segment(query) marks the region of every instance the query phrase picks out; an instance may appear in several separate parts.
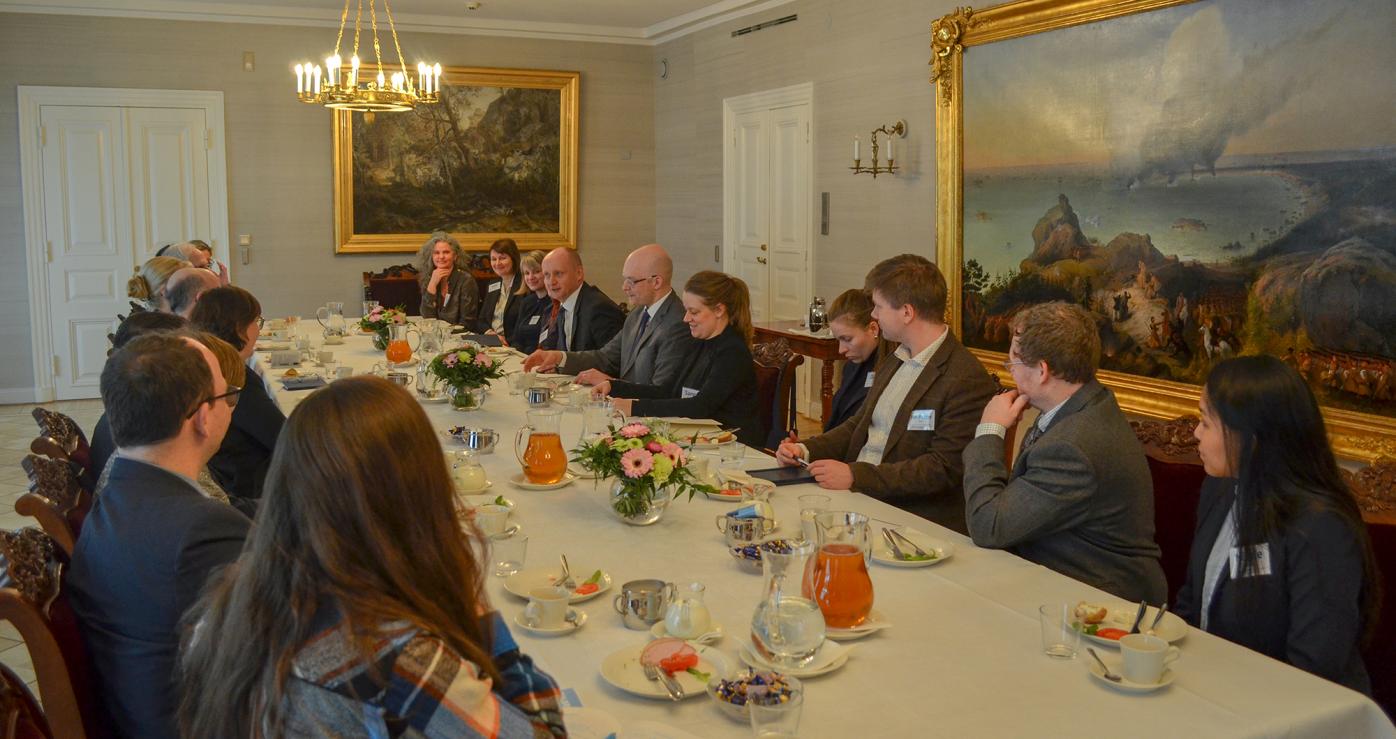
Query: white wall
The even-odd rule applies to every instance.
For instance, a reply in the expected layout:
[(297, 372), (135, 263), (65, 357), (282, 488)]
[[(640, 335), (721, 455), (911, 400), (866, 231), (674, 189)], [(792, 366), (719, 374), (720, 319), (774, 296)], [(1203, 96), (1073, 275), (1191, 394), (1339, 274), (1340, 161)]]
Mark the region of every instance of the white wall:
[[(327, 55), (334, 45), (334, 29), (0, 13), (0, 347), (0, 396), (13, 397), (12, 390), (32, 388), (17, 119), (16, 85), (41, 85), (219, 90), (225, 95), (231, 234), (251, 234), (254, 243), (250, 265), (234, 264), (234, 280), (260, 297), (267, 315), (307, 314), (328, 299), (358, 303), (362, 271), (407, 261), (407, 255), (334, 255), (330, 113), (295, 101), (293, 62)], [(432, 58), (449, 65), (579, 70), (581, 77), (579, 245), (591, 279), (619, 299), (618, 275), (625, 253), (655, 236), (653, 49), (637, 46), (483, 37), (405, 33), (400, 35), (406, 58)], [(255, 72), (241, 70), (245, 50), (256, 53)]]

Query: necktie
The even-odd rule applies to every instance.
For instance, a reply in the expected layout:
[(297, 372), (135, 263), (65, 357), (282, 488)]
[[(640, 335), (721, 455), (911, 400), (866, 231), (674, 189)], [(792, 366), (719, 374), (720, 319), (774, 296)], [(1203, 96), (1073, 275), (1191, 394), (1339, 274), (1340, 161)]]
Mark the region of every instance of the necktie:
[(557, 328), (557, 341), (556, 348), (562, 351), (568, 351), (568, 338), (566, 334), (566, 326), (567, 310), (564, 308), (560, 308), (558, 313)]
[(650, 319), (650, 315), (647, 308), (642, 308), (642, 314), (636, 334), (636, 338), (637, 340), (643, 337), (649, 321)]
[(1035, 420), (1031, 427), (1025, 434), (1016, 459), (1021, 459), (1028, 450), (1041, 436), (1045, 431)]

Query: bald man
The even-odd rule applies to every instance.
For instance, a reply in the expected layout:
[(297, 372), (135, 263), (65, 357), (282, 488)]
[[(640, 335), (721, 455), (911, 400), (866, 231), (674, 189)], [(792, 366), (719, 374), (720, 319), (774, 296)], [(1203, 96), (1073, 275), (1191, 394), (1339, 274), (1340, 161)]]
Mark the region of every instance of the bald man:
[(208, 269), (196, 267), (185, 267), (176, 271), (167, 282), (165, 293), (170, 312), (188, 319), (199, 297), (207, 290), (221, 286), (219, 277)]
[(543, 260), (542, 271), (547, 292), (553, 303), (553, 310), (545, 315), (546, 324), (540, 333), (538, 346), (543, 349), (563, 351), (584, 351), (601, 349), (619, 332), (625, 318), (619, 307), (599, 289), (585, 282), (584, 268), (580, 257), (573, 248), (560, 247), (550, 252)]
[(638, 384), (668, 386), (680, 374), (684, 357), (693, 340), (687, 326), (683, 323), (684, 307), (672, 287), (673, 262), (660, 244), (648, 244), (631, 252), (622, 269), (622, 289), (632, 307), (620, 332), (599, 349), (586, 351), (537, 350), (524, 361), (525, 370), (575, 374), (579, 383), (592, 385), (615, 378)]

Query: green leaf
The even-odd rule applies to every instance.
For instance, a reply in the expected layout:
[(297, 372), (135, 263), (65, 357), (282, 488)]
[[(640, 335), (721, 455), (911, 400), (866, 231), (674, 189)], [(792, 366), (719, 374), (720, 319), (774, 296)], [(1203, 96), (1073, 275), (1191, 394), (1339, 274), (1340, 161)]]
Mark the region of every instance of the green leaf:
[(702, 672), (693, 667), (686, 668), (686, 672), (694, 676), (705, 684), (710, 681), (711, 677), (709, 673)]

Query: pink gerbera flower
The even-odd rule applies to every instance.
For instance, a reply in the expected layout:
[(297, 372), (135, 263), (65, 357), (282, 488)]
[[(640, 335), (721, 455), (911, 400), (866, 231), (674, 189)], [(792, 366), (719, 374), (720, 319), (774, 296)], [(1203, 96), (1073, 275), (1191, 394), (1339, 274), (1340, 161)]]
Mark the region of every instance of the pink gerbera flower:
[(454, 367), (457, 363), (457, 356), (454, 354), (448, 354), (442, 360), (443, 364), (447, 367)]
[(658, 441), (652, 441), (647, 444), (645, 448), (652, 453), (659, 453), (663, 451), (663, 447)]
[(677, 465), (682, 465), (686, 460), (685, 454), (679, 445), (671, 442), (663, 445), (661, 451), (671, 459)]
[(653, 467), (653, 455), (642, 449), (631, 449), (621, 456), (621, 467), (626, 476), (633, 479), (641, 477), (650, 472)]
[(490, 363), (490, 359), (486, 354), (482, 353), (477, 353), (474, 359), (475, 364), (482, 366), (488, 366)]
[(405, 314), (399, 313), (393, 316), (393, 322), (396, 324), (403, 324), (407, 322)]
[(633, 423), (625, 426), (620, 429), (618, 433), (625, 438), (638, 438), (646, 435), (650, 433), (650, 429), (647, 425), (639, 423)]

